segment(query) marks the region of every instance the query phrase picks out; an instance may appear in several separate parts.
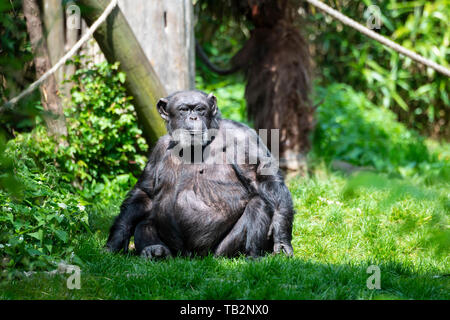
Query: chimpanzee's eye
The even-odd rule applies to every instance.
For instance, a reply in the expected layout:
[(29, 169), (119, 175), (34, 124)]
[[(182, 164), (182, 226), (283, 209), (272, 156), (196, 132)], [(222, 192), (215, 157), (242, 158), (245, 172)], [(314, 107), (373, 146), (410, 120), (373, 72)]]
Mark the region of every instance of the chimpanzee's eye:
[(197, 106), (196, 109), (198, 112), (203, 112), (207, 109), (203, 106)]
[(189, 108), (187, 106), (183, 106), (179, 108), (180, 111), (185, 112), (189, 111)]

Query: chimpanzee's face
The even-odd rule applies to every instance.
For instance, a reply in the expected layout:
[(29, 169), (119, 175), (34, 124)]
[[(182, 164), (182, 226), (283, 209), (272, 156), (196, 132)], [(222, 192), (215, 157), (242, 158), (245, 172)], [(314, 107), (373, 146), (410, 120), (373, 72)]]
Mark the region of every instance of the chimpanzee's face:
[(158, 110), (161, 116), (167, 123), (167, 127), (169, 134), (173, 135), (174, 132), (181, 131), (188, 133), (192, 136), (207, 136), (207, 130), (214, 126), (216, 118), (218, 112), (216, 103), (216, 99), (212, 94), (208, 95), (199, 91), (183, 91), (172, 94), (166, 98), (160, 99), (157, 105)]

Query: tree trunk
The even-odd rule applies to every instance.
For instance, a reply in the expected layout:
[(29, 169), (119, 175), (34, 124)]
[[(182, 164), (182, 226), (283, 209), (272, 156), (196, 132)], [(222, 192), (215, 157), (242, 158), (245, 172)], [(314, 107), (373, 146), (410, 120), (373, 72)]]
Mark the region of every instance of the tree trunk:
[[(64, 54), (64, 45), (65, 41), (64, 30), (64, 20), (61, 0), (42, 0), (42, 14), (45, 36), (46, 34), (47, 49), (49, 54), (51, 65), (55, 65)], [(64, 79), (64, 68), (60, 68), (54, 73), (59, 89), (62, 83)]]
[[(166, 92), (154, 70), (119, 7), (116, 7), (111, 13), (107, 19), (97, 30), (93, 35), (106, 57), (108, 61), (112, 63), (116, 61), (120, 61), (120, 69), (126, 73), (127, 77), (125, 84), (129, 94), (134, 97), (133, 103), (137, 112), (138, 120), (147, 141), (150, 146), (154, 145), (158, 138), (166, 132), (164, 123), (156, 109), (156, 104), (159, 98), (166, 96)], [(99, 17), (109, 3), (109, 0), (80, 0), (79, 2), (82, 6), (82, 15), (86, 22), (90, 25)]]
[[(47, 70), (51, 68), (51, 64), (46, 42), (43, 32), (43, 30), (39, 7), (36, 0), (23, 0), (23, 9), (32, 49), (34, 54), (34, 61), (37, 78), (40, 78)], [(48, 128), (49, 134), (55, 136), (62, 145), (68, 144), (65, 140), (60, 138), (67, 135), (67, 130), (60, 100), (57, 93), (57, 85), (54, 74), (46, 79), (40, 86), (42, 104), (45, 111), (43, 116)]]
[[(95, 39), (96, 38), (91, 38), (81, 46), (80, 53), (81, 58), (80, 60), (82, 68), (90, 68), (91, 66), (99, 64), (107, 61), (103, 53)], [(81, 21), (81, 36), (83, 36), (87, 31), (89, 27), (83, 18)]]
[[(309, 98), (311, 83), (311, 61), (308, 44), (300, 32), (300, 27), (294, 23), (297, 13), (296, 8), (290, 0), (265, 1), (257, 0), (248, 9), (249, 13), (248, 17), (255, 27), (251, 32), (250, 38), (244, 46), (232, 60), (233, 65), (241, 67), (246, 72), (247, 82), (245, 94), (249, 118), (254, 124), (255, 129), (279, 129), (279, 145), (280, 167), (287, 171), (299, 171), (306, 174), (306, 155), (311, 146), (309, 136), (314, 128), (314, 109)], [(269, 137), (268, 147), (271, 148), (271, 142)]]
[(182, 90), (193, 89), (195, 86), (195, 54), (193, 9), (192, 0), (119, 0), (119, 4), (133, 31), (156, 72), (168, 93)]
[[(67, 7), (74, 3), (68, 3), (64, 10), (65, 22), (66, 22), (65, 35), (66, 40), (64, 49), (66, 53), (75, 45), (79, 38), (81, 26), (74, 25), (68, 24), (68, 19), (72, 13), (67, 11)], [(68, 101), (72, 100), (71, 99), (71, 89), (74, 83), (68, 82), (64, 84), (63, 90), (63, 94)], [(69, 64), (64, 67), (65, 78), (70, 79), (74, 74), (76, 70), (74, 64)]]

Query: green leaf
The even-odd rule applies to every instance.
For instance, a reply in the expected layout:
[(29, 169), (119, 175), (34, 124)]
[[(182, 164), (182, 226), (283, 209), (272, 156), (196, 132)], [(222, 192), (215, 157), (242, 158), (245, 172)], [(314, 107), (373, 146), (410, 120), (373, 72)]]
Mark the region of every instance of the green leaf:
[(36, 232), (30, 233), (28, 233), (28, 235), (41, 241), (43, 240), (43, 230), (41, 229)]
[(118, 75), (119, 80), (122, 84), (125, 83), (126, 78), (126, 74), (123, 72), (119, 72)]
[(26, 249), (29, 254), (33, 256), (34, 255), (40, 256), (44, 255), (43, 253), (37, 250), (32, 248), (27, 248), (29, 249)]
[(392, 97), (403, 110), (408, 111), (408, 106), (404, 100), (396, 93), (398, 92), (392, 91), (391, 94)]
[(54, 229), (54, 232), (59, 239), (65, 243), (69, 242), (68, 241), (68, 233), (65, 231), (56, 229), (55, 231)]

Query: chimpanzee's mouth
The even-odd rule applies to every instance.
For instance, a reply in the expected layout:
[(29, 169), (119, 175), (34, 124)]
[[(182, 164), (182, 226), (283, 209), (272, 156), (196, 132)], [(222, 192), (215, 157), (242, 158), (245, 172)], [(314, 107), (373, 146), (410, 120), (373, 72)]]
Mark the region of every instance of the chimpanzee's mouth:
[(199, 135), (203, 134), (203, 130), (190, 130), (188, 131), (190, 135)]

